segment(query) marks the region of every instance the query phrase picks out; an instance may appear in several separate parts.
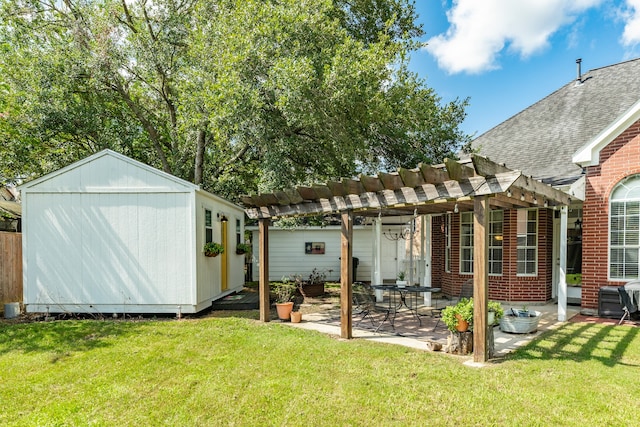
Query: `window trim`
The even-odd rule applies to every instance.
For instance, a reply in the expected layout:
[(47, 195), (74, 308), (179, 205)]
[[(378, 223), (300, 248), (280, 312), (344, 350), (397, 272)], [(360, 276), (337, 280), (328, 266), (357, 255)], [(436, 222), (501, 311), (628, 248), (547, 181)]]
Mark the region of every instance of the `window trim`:
[[(538, 277), (539, 259), (539, 209), (535, 208), (529, 209), (517, 209), (516, 220), (516, 277)], [(529, 212), (536, 212), (535, 223), (535, 246), (523, 245), (519, 245), (518, 241), (520, 237), (518, 233), (518, 224), (520, 212), (526, 212), (526, 223), (527, 227), (529, 223)], [(518, 273), (520, 262), (520, 250), (522, 249), (526, 250), (531, 248), (535, 249), (534, 272), (528, 273)], [(527, 230), (525, 237), (529, 237), (529, 233)], [(526, 259), (523, 261), (526, 263)]]
[[(626, 211), (627, 203), (632, 202), (640, 203), (640, 197), (628, 197), (628, 193), (636, 189), (640, 190), (640, 175), (636, 174), (627, 177), (614, 186), (609, 195), (607, 245), (608, 249), (607, 253), (608, 257), (607, 262), (607, 276), (608, 280), (617, 281), (626, 281), (640, 279), (640, 238), (637, 245), (627, 245), (626, 242), (621, 245), (616, 245), (616, 249), (636, 249), (638, 260), (636, 265), (638, 273), (635, 278), (623, 274), (621, 277), (613, 277), (611, 272), (612, 260), (612, 251), (614, 247), (612, 244), (612, 215), (614, 203), (623, 203)], [(614, 199), (614, 193), (624, 186), (629, 187), (626, 194), (618, 199)], [(628, 185), (630, 181), (636, 181), (630, 186)], [(626, 227), (621, 231), (625, 232)], [(624, 217), (626, 219), (626, 212)]]

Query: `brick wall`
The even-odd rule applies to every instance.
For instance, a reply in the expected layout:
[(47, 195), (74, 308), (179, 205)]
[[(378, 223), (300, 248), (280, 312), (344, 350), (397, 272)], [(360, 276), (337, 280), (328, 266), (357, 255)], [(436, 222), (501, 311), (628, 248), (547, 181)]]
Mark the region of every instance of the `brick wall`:
[(623, 282), (608, 280), (608, 245), (609, 197), (614, 187), (623, 179), (628, 176), (640, 173), (640, 120), (631, 126), (600, 152), (599, 159), (599, 165), (586, 168), (586, 177), (585, 200), (583, 208), (583, 241), (582, 276), (582, 307), (596, 309), (598, 305), (598, 289), (603, 286), (620, 286)]
[[(552, 251), (553, 220), (554, 214), (551, 209), (539, 209), (538, 232), (538, 274), (533, 277), (517, 276), (517, 210), (504, 210), (503, 237), (503, 273), (499, 276), (489, 275), (489, 298), (493, 300), (517, 302), (544, 302), (550, 300), (552, 295), (552, 270), (553, 266)], [(454, 214), (452, 220), (452, 257), (450, 274), (444, 271), (444, 258), (445, 242), (443, 222), (445, 217), (434, 219), (432, 232), (433, 240), (433, 282), (439, 281), (443, 290), (447, 295), (459, 296), (461, 285), (473, 275), (459, 273), (459, 252), (460, 236), (459, 231), (460, 219), (458, 214)], [(437, 270), (442, 275), (441, 279), (437, 278)], [(441, 270), (437, 269), (438, 264), (442, 266)]]

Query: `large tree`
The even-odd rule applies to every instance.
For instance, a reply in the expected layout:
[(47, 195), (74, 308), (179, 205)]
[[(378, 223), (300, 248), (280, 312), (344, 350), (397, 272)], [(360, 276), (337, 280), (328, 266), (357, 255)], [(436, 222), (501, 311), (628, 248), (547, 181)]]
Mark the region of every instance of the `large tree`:
[(111, 148), (227, 196), (372, 171), (440, 161), (469, 140), (457, 127), (463, 119), (466, 100), (442, 104), (440, 98), (406, 67), (410, 52), (419, 47), (420, 27), (416, 25), (413, 4), (407, 0), (99, 0), (0, 0), (2, 23), (0, 27), (0, 160), (5, 176), (45, 173), (103, 148)]

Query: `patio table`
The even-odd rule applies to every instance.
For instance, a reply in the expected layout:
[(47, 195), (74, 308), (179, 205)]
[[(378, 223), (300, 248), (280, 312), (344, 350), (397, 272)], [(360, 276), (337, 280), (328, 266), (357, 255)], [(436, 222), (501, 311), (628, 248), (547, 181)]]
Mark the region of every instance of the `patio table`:
[[(372, 289), (382, 290), (386, 290), (394, 294), (398, 293), (399, 299), (396, 305), (392, 307), (392, 302), (391, 293), (389, 296), (389, 308), (393, 310), (394, 320), (397, 313), (403, 306), (410, 311), (413, 316), (419, 321), (420, 326), (422, 325), (421, 318), (422, 314), (418, 313), (418, 297), (421, 293), (430, 292), (440, 292), (442, 288), (438, 288), (419, 286), (401, 286), (390, 284), (392, 285), (372, 285)], [(407, 300), (409, 295), (411, 295), (408, 303)]]

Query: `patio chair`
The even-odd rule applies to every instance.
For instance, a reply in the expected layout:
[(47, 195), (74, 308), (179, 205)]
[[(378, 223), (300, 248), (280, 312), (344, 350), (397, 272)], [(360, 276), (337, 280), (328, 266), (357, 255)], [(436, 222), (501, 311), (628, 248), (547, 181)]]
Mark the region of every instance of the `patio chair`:
[(622, 324), (626, 317), (627, 318), (631, 319), (631, 313), (635, 313), (638, 309), (632, 302), (624, 286), (617, 287), (619, 294), (623, 312), (623, 316), (618, 323), (618, 325)]
[[(470, 278), (463, 283), (459, 294), (457, 300), (454, 304), (453, 301), (451, 305), (455, 305), (463, 298), (472, 298), (474, 289), (473, 278)], [(438, 319), (433, 329), (434, 331), (438, 327), (441, 321), (442, 315), (442, 311), (444, 307), (436, 308), (431, 310), (432, 316)]]
[[(377, 332), (385, 321), (388, 321), (394, 331), (395, 331), (393, 317), (391, 317), (392, 309), (391, 307), (378, 304), (377, 302), (372, 288), (364, 283), (354, 283), (353, 288), (353, 299), (357, 309), (359, 312), (357, 314), (361, 316), (355, 326), (357, 327), (365, 318), (369, 318), (373, 327), (375, 328), (375, 332)], [(383, 319), (378, 323), (377, 328), (375, 323), (374, 314), (379, 314), (384, 315)]]

